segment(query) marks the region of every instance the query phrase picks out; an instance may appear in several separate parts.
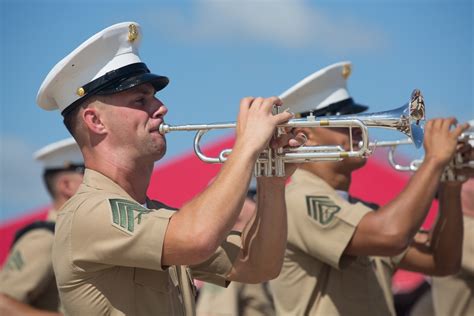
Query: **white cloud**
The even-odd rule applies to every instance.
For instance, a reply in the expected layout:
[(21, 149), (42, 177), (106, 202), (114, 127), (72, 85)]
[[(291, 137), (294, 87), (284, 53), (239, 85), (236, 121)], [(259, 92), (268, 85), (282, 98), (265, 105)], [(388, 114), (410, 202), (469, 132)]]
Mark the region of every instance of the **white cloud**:
[(29, 210), (46, 205), (50, 201), (43, 184), (41, 172), (42, 172), (41, 166), (33, 160), (32, 155), (35, 149), (34, 145), (25, 142), (18, 137), (1, 135), (0, 138), (0, 148), (2, 153), (0, 163), (0, 207), (1, 211), (0, 218), (0, 222), (10, 217), (19, 215)]
[(153, 15), (153, 20), (158, 30), (182, 41), (210, 41), (232, 42), (245, 40), (266, 42), (281, 47), (292, 49), (316, 48), (331, 52), (342, 52), (369, 51), (380, 48), (386, 44), (385, 36), (382, 32), (374, 27), (343, 14), (331, 14), (310, 5), (306, 1), (298, 0), (260, 1), (246, 0), (208, 1), (200, 0), (195, 2), (193, 9), (187, 15), (183, 11), (167, 8)]

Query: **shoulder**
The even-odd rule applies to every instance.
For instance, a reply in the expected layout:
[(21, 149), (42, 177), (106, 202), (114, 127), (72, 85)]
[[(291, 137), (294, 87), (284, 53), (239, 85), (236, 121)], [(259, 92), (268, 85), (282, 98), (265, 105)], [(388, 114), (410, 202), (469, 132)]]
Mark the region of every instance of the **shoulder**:
[(322, 227), (331, 227), (336, 222), (345, 222), (355, 227), (363, 216), (373, 210), (366, 203), (357, 203), (353, 204), (341, 197), (336, 191), (331, 188), (323, 187), (312, 187), (310, 188), (303, 188), (298, 192), (289, 193), (287, 196), (287, 203), (289, 219), (298, 217), (305, 221), (309, 218)]
[(99, 194), (95, 193), (90, 195), (87, 199), (83, 199), (79, 202), (75, 211), (71, 213), (69, 218), (71, 227), (70, 232), (75, 235), (84, 237), (90, 234), (97, 234), (97, 230), (102, 230), (109, 231), (108, 228), (115, 228), (122, 232), (129, 234), (135, 234), (139, 228), (145, 226), (146, 223), (152, 224), (154, 222), (163, 220), (167, 223), (174, 211), (170, 208), (161, 203), (157, 207), (149, 208), (142, 205), (130, 198), (115, 194)]
[(12, 244), (12, 249), (15, 249), (23, 251), (32, 251), (36, 252), (51, 248), (54, 238), (55, 223), (51, 222), (41, 221), (37, 221), (26, 226), (21, 229), (15, 233), (14, 240)]
[(40, 235), (51, 236), (54, 234), (55, 224), (54, 222), (48, 221), (36, 221), (18, 230), (15, 234), (13, 242), (13, 245), (18, 242), (21, 238), (25, 237), (29, 239), (34, 235)]
[(72, 198), (67, 201), (63, 207), (60, 215), (71, 216), (72, 214), (75, 218), (84, 216), (88, 217), (93, 213), (95, 217), (103, 213), (110, 211), (112, 205), (117, 201), (125, 201), (130, 204), (134, 203), (140, 205), (120, 195), (103, 191), (93, 191), (74, 195)]
[(19, 235), (12, 245), (11, 249), (8, 255), (8, 258), (5, 264), (6, 269), (11, 268), (21, 271), (25, 263), (29, 262), (29, 265), (39, 266), (46, 262), (46, 263), (50, 262), (48, 254), (52, 250), (54, 239), (54, 233), (51, 229), (50, 225), (41, 226), (41, 224), (36, 224), (34, 223), (27, 226), (18, 232)]

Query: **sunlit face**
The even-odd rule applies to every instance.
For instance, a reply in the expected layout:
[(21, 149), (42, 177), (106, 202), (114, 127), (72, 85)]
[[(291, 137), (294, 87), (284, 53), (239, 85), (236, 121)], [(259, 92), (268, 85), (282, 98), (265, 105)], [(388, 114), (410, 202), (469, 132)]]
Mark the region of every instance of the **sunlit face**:
[[(313, 135), (310, 137), (314, 139), (316, 145), (334, 146), (338, 145), (342, 147), (345, 151), (349, 151), (351, 146), (350, 132), (348, 128), (313, 128)], [(333, 163), (337, 168), (341, 168), (345, 170), (354, 170), (360, 168), (365, 165), (367, 159), (361, 158), (345, 158), (344, 160)], [(357, 128), (352, 128), (352, 142), (353, 150), (357, 150), (359, 145), (358, 145), (361, 140), (361, 130)]]
[(115, 94), (109, 96), (105, 96), (104, 100), (106, 104), (101, 108), (102, 113), (106, 113), (100, 117), (107, 129), (108, 137), (115, 148), (125, 150), (130, 157), (135, 157), (138, 159), (145, 159), (149, 158), (155, 161), (163, 157), (166, 151), (166, 138), (158, 132), (158, 128), (163, 121), (167, 111), (167, 109), (160, 100), (155, 97), (155, 90), (151, 84), (142, 84), (131, 89)]

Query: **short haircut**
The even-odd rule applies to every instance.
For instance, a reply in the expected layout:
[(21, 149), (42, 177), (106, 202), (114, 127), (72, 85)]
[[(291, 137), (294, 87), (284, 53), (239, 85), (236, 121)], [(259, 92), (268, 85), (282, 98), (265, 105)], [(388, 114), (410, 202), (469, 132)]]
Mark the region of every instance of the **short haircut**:
[(75, 135), (75, 131), (77, 124), (77, 118), (79, 110), (79, 109), (85, 107), (83, 104), (77, 106), (72, 110), (65, 115), (63, 121), (70, 134), (76, 138)]
[(66, 127), (71, 135), (75, 138), (76, 142), (79, 144), (78, 136), (76, 130), (79, 118), (78, 119), (78, 114), (81, 109), (84, 109), (88, 107), (90, 103), (91, 103), (99, 99), (100, 99), (100, 97), (96, 95), (91, 95), (91, 96), (82, 101), (81, 103), (77, 105), (71, 110), (64, 114), (64, 117), (63, 122)]

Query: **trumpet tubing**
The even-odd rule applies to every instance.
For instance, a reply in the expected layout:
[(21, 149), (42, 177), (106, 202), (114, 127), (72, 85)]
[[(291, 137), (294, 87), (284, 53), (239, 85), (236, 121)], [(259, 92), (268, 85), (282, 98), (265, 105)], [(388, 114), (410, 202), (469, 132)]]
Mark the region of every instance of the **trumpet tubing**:
[[(370, 146), (375, 147), (390, 147), (388, 151), (388, 159), (390, 164), (395, 170), (400, 171), (411, 171), (413, 172), (418, 170), (423, 161), (423, 158), (417, 159), (412, 160), (409, 164), (405, 165), (400, 164), (396, 162), (395, 157), (395, 152), (399, 145), (405, 145), (413, 144), (412, 139), (404, 139), (402, 140), (398, 140), (370, 143)], [(474, 168), (474, 160), (464, 162), (462, 157), (458, 152), (451, 162), (446, 168), (443, 175), (443, 180), (450, 180), (456, 178), (455, 171), (464, 168)], [(458, 143), (466, 143), (474, 140), (474, 132), (466, 132), (461, 134), (458, 138)]]
[[(299, 163), (330, 160), (336, 161), (351, 157), (366, 157), (371, 154), (368, 132), (368, 127), (386, 128), (400, 131), (409, 136), (417, 146), (421, 146), (423, 138), (423, 130), (420, 123), (425, 117), (423, 98), (419, 90), (414, 90), (409, 103), (394, 110), (358, 115), (351, 115), (329, 116), (317, 118), (311, 114), (304, 118), (293, 119), (284, 124), (278, 125), (275, 131), (275, 137), (284, 134), (287, 129), (306, 127), (312, 128), (319, 127), (338, 127), (349, 128), (350, 134), (350, 150), (346, 150), (337, 145), (331, 146), (305, 146), (297, 148), (281, 148), (275, 149), (268, 147), (262, 151), (256, 162), (254, 172), (256, 176), (285, 176), (285, 163)], [(223, 149), (217, 157), (206, 156), (201, 150), (200, 141), (205, 134), (212, 130), (232, 129), (236, 127), (235, 121), (225, 123), (199, 124), (192, 124), (172, 126), (164, 123), (159, 126), (159, 133), (164, 134), (177, 131), (191, 131), (196, 132), (194, 140), (194, 152), (203, 162), (212, 163), (223, 163), (227, 160), (227, 156), (231, 154), (232, 149)], [(361, 140), (358, 150), (354, 149), (352, 139), (352, 128), (359, 128), (361, 132)], [(274, 107), (274, 114), (279, 113), (280, 107)]]

